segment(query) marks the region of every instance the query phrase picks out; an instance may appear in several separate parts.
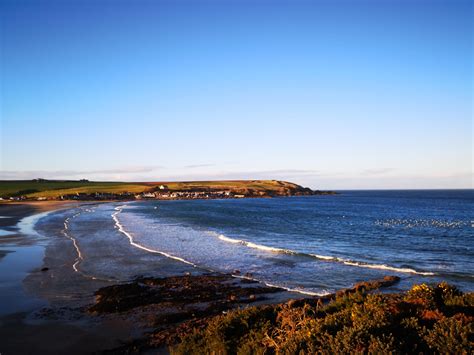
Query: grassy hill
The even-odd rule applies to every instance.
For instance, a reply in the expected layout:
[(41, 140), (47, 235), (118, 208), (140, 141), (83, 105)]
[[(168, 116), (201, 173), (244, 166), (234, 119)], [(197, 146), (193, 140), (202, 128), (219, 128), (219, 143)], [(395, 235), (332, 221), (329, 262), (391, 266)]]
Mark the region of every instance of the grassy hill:
[(49, 180), (19, 180), (17, 181), (0, 181), (0, 197), (5, 198), (22, 196), (33, 199), (41, 197), (45, 197), (50, 199), (59, 198), (60, 196), (81, 193), (87, 194), (102, 193), (111, 193), (115, 194), (126, 193), (140, 193), (150, 191), (158, 190), (160, 185), (165, 185), (171, 191), (182, 191), (205, 190), (213, 191), (224, 190), (229, 190), (235, 193), (263, 195), (289, 195), (306, 192), (307, 195), (310, 190), (293, 183), (274, 180), (240, 180), (218, 181), (199, 181), (177, 182), (103, 182), (81, 181)]

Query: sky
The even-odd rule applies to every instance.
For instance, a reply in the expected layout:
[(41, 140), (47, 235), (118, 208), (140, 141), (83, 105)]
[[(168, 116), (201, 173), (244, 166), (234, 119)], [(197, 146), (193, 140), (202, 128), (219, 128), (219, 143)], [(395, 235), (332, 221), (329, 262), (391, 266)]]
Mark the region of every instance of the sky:
[(473, 10), (472, 1), (454, 0), (334, 0), (328, 1), (278, 0), (202, 1), (88, 0), (38, 1), (0, 0), (1, 49), (0, 56), (0, 179), (24, 179), (39, 178), (142, 181), (232, 179), (281, 179), (320, 189), (473, 188)]

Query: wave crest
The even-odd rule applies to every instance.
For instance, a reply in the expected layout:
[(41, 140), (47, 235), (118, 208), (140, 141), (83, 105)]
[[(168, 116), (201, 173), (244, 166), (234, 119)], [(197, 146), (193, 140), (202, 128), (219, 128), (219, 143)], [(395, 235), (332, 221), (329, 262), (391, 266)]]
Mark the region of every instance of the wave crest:
[(119, 221), (118, 216), (127, 205), (123, 205), (115, 208), (115, 212), (111, 215), (115, 223), (115, 225), (119, 232), (123, 234), (128, 238), (130, 245), (143, 250), (153, 253), (159, 254), (171, 259), (173, 259), (185, 263), (194, 267), (197, 267), (197, 265), (189, 261), (179, 257), (169, 254), (165, 252), (145, 247), (135, 242), (133, 237), (131, 233), (125, 230), (123, 226)]
[(257, 249), (269, 252), (280, 253), (316, 258), (316, 259), (328, 262), (338, 262), (350, 266), (374, 269), (386, 270), (395, 272), (416, 274), (424, 276), (432, 276), (436, 274), (432, 272), (419, 271), (409, 268), (402, 268), (381, 264), (373, 264), (330, 256), (315, 254), (309, 254), (286, 249), (258, 244), (239, 239), (234, 239), (218, 233), (213, 232), (209, 232), (209, 234), (217, 236), (222, 241), (245, 246), (250, 248)]

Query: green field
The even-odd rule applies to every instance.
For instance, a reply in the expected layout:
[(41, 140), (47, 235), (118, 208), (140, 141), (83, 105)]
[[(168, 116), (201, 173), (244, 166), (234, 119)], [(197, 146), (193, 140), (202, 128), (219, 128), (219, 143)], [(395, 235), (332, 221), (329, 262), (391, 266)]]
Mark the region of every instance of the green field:
[(0, 197), (5, 198), (21, 196), (25, 196), (28, 198), (37, 198), (41, 197), (52, 198), (57, 198), (63, 195), (82, 193), (90, 194), (95, 193), (122, 193), (126, 192), (135, 193), (139, 193), (155, 189), (162, 184), (167, 186), (172, 191), (188, 191), (192, 189), (230, 190), (240, 192), (250, 189), (258, 191), (272, 191), (276, 192), (286, 188), (298, 189), (300, 186), (292, 183), (273, 180), (246, 180), (224, 181), (200, 181), (178, 182), (100, 182), (48, 180), (44, 181), (22, 180), (15, 181), (0, 181)]

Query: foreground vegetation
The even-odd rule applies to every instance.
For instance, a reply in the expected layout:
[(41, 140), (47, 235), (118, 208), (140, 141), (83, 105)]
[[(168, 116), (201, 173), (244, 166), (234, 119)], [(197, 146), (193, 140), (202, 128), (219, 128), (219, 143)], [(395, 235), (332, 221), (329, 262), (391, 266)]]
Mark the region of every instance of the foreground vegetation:
[(444, 283), (435, 286), (417, 285), (407, 292), (400, 294), (370, 294), (363, 290), (352, 293), (343, 293), (327, 304), (291, 301), (282, 305), (255, 307), (230, 312), (212, 319), (205, 328), (195, 330), (190, 334), (182, 337), (181, 342), (170, 349), (173, 354), (278, 354), (321, 353), (325, 354), (358, 353), (433, 353), (472, 354), (474, 350), (474, 293), (464, 294), (454, 287)]
[(246, 180), (224, 181), (201, 181), (179, 182), (94, 182), (85, 180), (77, 181), (67, 181), (37, 179), (33, 180), (13, 181), (0, 181), (0, 198), (21, 197), (28, 199), (46, 198), (51, 199), (59, 198), (62, 196), (78, 194), (122, 194), (126, 193), (137, 194), (156, 191), (163, 185), (171, 192), (178, 191), (209, 190), (209, 191), (226, 190), (241, 194), (252, 194), (265, 196), (280, 195), (286, 195), (311, 191), (293, 183), (274, 180)]

